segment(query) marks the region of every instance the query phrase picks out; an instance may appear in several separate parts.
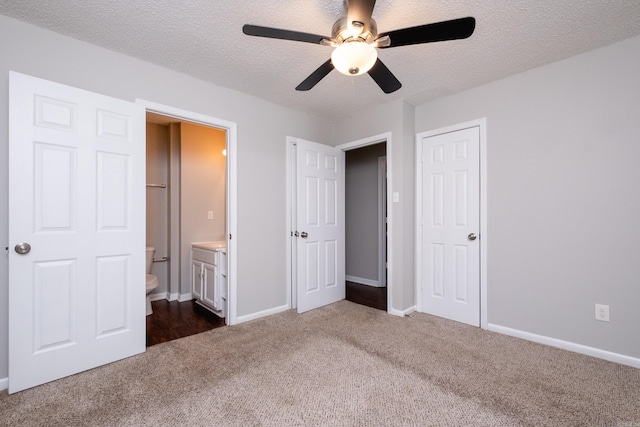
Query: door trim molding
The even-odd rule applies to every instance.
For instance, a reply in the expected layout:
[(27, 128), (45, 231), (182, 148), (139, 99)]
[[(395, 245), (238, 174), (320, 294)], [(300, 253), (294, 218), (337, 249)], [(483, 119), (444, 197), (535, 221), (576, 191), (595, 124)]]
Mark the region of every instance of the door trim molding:
[(226, 202), (227, 232), (231, 235), (232, 239), (227, 238), (228, 270), (227, 316), (225, 320), (229, 326), (238, 323), (237, 313), (237, 201), (237, 123), (202, 114), (136, 98), (135, 103), (143, 106), (147, 111), (206, 126), (226, 130), (227, 157), (227, 198)]
[(372, 145), (380, 143), (385, 143), (387, 175), (387, 184), (386, 189), (387, 201), (387, 249), (386, 253), (387, 259), (387, 313), (394, 315), (404, 316), (399, 311), (394, 309), (393, 298), (394, 285), (393, 278), (393, 247), (389, 248), (389, 242), (393, 242), (393, 211), (391, 190), (393, 189), (392, 152), (393, 152), (392, 133), (390, 132), (383, 133), (338, 145), (337, 144), (336, 148), (347, 151)]
[[(474, 127), (479, 127), (480, 149), (480, 267), (480, 326), (483, 330), (488, 328), (487, 298), (488, 279), (487, 262), (488, 258), (487, 245), (488, 241), (487, 222), (487, 172), (486, 149), (486, 118), (478, 119), (454, 125), (423, 132), (417, 133), (415, 142), (416, 146), (425, 138), (458, 131)], [(416, 238), (415, 254), (416, 280), (417, 310), (423, 312), (422, 301), (422, 292), (418, 285), (421, 281), (419, 267), (419, 255), (421, 251), (419, 239)], [(421, 195), (416, 191), (415, 217), (414, 232), (417, 237), (419, 232), (418, 211), (421, 200)], [(415, 189), (419, 189), (419, 159), (416, 159)]]
[(379, 218), (378, 223), (378, 286), (383, 287), (387, 286), (387, 270), (386, 272), (387, 244), (386, 228), (387, 218), (386, 214), (387, 184), (387, 166), (386, 153), (385, 156), (378, 156), (378, 214)]
[(297, 138), (286, 136), (286, 163), (287, 167), (286, 190), (286, 229), (291, 232), (287, 240), (285, 257), (286, 261), (287, 280), (286, 284), (287, 288), (287, 307), (291, 309), (297, 309), (297, 286), (294, 286), (297, 275), (296, 266), (296, 253), (293, 249), (295, 236), (293, 236), (294, 224), (293, 226), (294, 216), (294, 205), (296, 190), (296, 148)]

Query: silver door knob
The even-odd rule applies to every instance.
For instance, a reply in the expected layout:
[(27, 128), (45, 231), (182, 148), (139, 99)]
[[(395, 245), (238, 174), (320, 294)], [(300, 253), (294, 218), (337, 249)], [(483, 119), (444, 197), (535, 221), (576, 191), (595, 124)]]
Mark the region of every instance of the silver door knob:
[(300, 237), (305, 238), (309, 237), (308, 236), (307, 232), (301, 232), (300, 235)]
[(15, 252), (22, 255), (22, 254), (26, 254), (31, 251), (31, 246), (27, 243), (20, 243), (15, 246)]
[(474, 241), (477, 237), (475, 233), (470, 233), (468, 236), (468, 240)]

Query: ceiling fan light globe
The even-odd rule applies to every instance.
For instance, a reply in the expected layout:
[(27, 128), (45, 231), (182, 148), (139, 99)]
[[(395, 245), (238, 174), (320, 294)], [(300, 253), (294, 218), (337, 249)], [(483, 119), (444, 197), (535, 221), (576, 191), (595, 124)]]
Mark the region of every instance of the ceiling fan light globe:
[(373, 66), (377, 59), (377, 51), (374, 46), (364, 42), (355, 41), (351, 42), (346, 42), (334, 49), (331, 56), (333, 66), (341, 73), (350, 76), (360, 75), (369, 71)]

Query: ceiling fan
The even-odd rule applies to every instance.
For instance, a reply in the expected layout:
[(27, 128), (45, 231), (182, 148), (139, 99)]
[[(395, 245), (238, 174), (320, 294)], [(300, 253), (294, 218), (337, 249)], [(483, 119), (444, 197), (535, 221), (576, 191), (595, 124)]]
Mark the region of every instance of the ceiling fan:
[(289, 30), (245, 24), (242, 31), (247, 35), (304, 42), (334, 47), (331, 57), (295, 88), (299, 91), (307, 91), (311, 89), (335, 68), (343, 74), (352, 76), (368, 73), (385, 93), (392, 93), (402, 86), (398, 80), (377, 56), (377, 49), (382, 49), (408, 45), (469, 38), (475, 29), (475, 18), (469, 17), (411, 27), (378, 34), (376, 22), (371, 18), (376, 0), (345, 0), (348, 15), (339, 19), (333, 25), (331, 37)]

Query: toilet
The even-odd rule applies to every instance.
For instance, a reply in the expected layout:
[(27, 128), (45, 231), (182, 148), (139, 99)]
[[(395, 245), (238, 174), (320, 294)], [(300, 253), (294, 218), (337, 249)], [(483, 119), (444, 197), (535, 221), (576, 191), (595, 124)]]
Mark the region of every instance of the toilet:
[(155, 247), (151, 246), (146, 246), (146, 265), (147, 269), (146, 280), (146, 314), (147, 316), (153, 313), (151, 303), (151, 298), (150, 294), (159, 286), (157, 277), (151, 274), (150, 275), (153, 262), (153, 258), (155, 253)]

